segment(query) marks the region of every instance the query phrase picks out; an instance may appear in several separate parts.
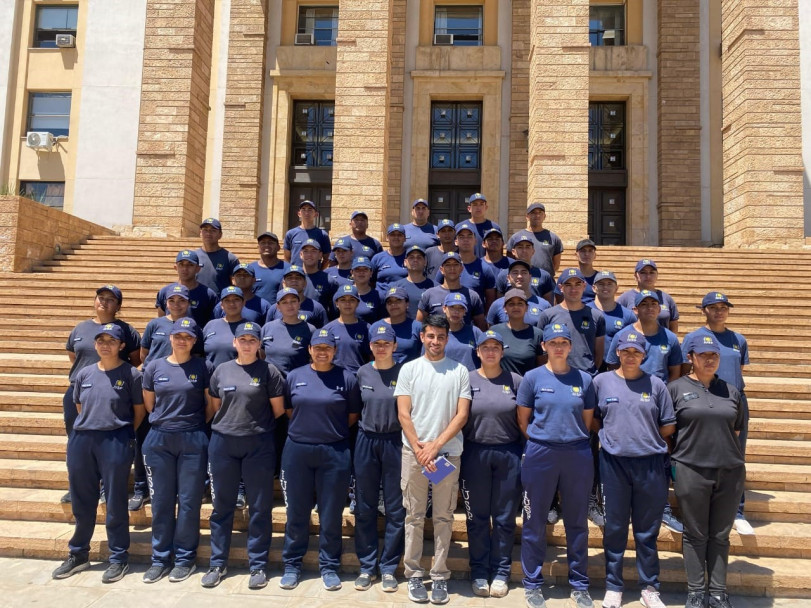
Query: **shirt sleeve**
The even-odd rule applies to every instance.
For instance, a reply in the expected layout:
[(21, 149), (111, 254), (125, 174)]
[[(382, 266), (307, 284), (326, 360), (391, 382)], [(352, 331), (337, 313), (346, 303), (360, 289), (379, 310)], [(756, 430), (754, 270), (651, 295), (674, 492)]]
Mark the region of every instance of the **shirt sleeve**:
[(604, 337), (606, 333), (606, 328), (605, 317), (602, 312), (596, 309), (590, 309), (592, 310), (591, 314), (595, 317), (596, 328), (595, 333), (595, 337)]
[(293, 231), (288, 231), (285, 235), (283, 245), (283, 249), (286, 250), (291, 251), (292, 249), (292, 236), (291, 232)]
[(464, 366), (460, 364), (459, 367), (461, 368), (460, 375), (460, 393), (459, 398), (464, 398), (472, 401), (472, 393), (470, 385), (470, 380), (469, 371)]
[(734, 431), (742, 431), (745, 421), (745, 409), (743, 403), (743, 396), (740, 392), (736, 390), (737, 400), (736, 398), (737, 414), (734, 427)]
[(75, 334), (77, 330), (74, 328), (70, 333), (67, 339), (65, 349), (69, 352), (74, 352), (75, 350), (74, 344)]
[(477, 293), (469, 290), (470, 301), (471, 303), (471, 308), (470, 313), (471, 317), (475, 317), (481, 314), (482, 316), (484, 313), (484, 309), (483, 304), (481, 299)]
[(534, 400), (534, 382), (532, 378), (524, 377), (518, 389), (516, 396), (516, 402), (518, 406), (534, 409), (535, 405)]
[(562, 253), (564, 249), (562, 241), (557, 235), (554, 235), (553, 252), (553, 256)]
[(748, 352), (748, 344), (746, 340), (742, 335), (738, 334), (739, 338), (740, 348), (741, 364), (742, 366), (750, 364)]
[(594, 410), (597, 404), (597, 399), (595, 387), (589, 375), (581, 371), (581, 377), (584, 379), (585, 389), (583, 398), (584, 410)]
[(142, 388), (143, 388), (142, 384), (143, 374), (134, 367), (133, 366), (131, 371), (132, 377), (132, 392), (131, 397), (133, 405), (143, 405), (144, 402)]
[(657, 383), (657, 403), (659, 410), (659, 426), (675, 425), (676, 420), (672, 398), (666, 386), (663, 382)]
[(268, 362), (268, 384), (267, 382), (268, 397), (273, 398), (283, 396), (285, 395), (286, 386), (280, 371), (272, 364)]
[(671, 320), (675, 321), (679, 319), (679, 314), (678, 310), (677, 305), (674, 299), (668, 294), (669, 303), (670, 309), (670, 314)]
[(487, 264), (482, 264), (482, 284), (484, 289), (494, 289), (496, 284), (495, 281), (495, 276), (493, 271)]
[(411, 370), (412, 366), (406, 365), (401, 368), (393, 394), (395, 397), (400, 396), (405, 396), (411, 394)]
[(143, 372), (142, 381), (142, 388), (147, 391), (154, 392), (154, 381), (153, 372), (154, 374), (155, 361), (151, 361), (146, 367)]
[(154, 319), (149, 321), (145, 329), (141, 343), (141, 347), (149, 350), (151, 347), (152, 339), (152, 335), (154, 331)]
[(683, 358), (681, 348), (677, 336), (671, 332), (669, 332), (669, 341), (671, 345), (670, 351), (668, 356), (667, 365), (672, 366), (681, 365)]
[(131, 325), (127, 323), (127, 328), (125, 332), (125, 350), (127, 354), (134, 351), (138, 350), (140, 347), (140, 335), (136, 329)]
[(426, 316), (429, 314), (428, 306), (429, 302), (429, 296), (427, 291), (421, 295), (420, 300), (418, 304), (418, 310), (423, 312)]
[(615, 365), (619, 362), (616, 353), (616, 348), (618, 344), (618, 336), (621, 334), (618, 331), (612, 338), (609, 345), (604, 351), (604, 359), (607, 364)]
[(219, 388), (220, 382), (219, 375), (216, 370), (210, 375), (209, 388), (209, 392), (212, 397), (220, 399)]
[(347, 383), (347, 392), (348, 410), (350, 414), (358, 414), (362, 412), (363, 405), (360, 388), (360, 386), (355, 375), (348, 371), (345, 371), (345, 375)]

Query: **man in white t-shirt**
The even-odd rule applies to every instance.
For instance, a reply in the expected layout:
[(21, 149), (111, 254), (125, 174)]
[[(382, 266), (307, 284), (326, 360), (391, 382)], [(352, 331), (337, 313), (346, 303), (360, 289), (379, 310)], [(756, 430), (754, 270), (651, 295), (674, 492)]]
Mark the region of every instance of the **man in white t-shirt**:
[(404, 564), (409, 597), (413, 602), (424, 603), (430, 599), (423, 583), (424, 570), (421, 565), (423, 546), (423, 529), (427, 506), (429, 481), (422, 471), (436, 472), (436, 458), (443, 456), (456, 468), (432, 487), (433, 519), (435, 549), (433, 566), (430, 572), (432, 582), (431, 603), (443, 604), (448, 601), (447, 584), (450, 574), (446, 564), (451, 538), (454, 508), (457, 496), (460, 459), (463, 448), (462, 429), (467, 419), (471, 401), (469, 372), (462, 364), (445, 357), (450, 325), (444, 316), (432, 314), (424, 321), (420, 336), (425, 352), (423, 356), (405, 364), (400, 372), (394, 394), (397, 400), (399, 418), (403, 431), (403, 447), (401, 484), (406, 511)]

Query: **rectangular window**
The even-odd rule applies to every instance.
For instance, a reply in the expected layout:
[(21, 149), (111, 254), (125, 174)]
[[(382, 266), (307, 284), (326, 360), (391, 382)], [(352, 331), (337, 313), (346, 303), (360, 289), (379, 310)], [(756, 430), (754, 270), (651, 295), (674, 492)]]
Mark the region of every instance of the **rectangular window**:
[(593, 102), (589, 103), (589, 171), (625, 170), (626, 166), (625, 139), (625, 104), (613, 102), (606, 103)]
[(589, 37), (591, 46), (620, 46), (625, 44), (625, 6), (621, 5), (594, 5), (590, 6), (590, 14)]
[(49, 132), (55, 136), (68, 136), (69, 130), (71, 99), (71, 92), (50, 93), (32, 92), (29, 97), (28, 123), (27, 131), (42, 131)]
[(431, 110), (431, 156), (430, 169), (471, 170), (479, 171), (480, 165), (482, 108), (481, 102), (433, 102)]
[(67, 34), (76, 35), (77, 25), (78, 6), (62, 6), (38, 6), (36, 10), (36, 23), (34, 33), (33, 47), (40, 48), (56, 48), (56, 36), (60, 34)]
[(20, 181), (20, 194), (50, 207), (62, 209), (64, 205), (64, 196), (65, 182)]
[(483, 42), (483, 14), (481, 6), (437, 6), (435, 9), (434, 44), (444, 44), (458, 46), (481, 46)]
[(333, 163), (334, 111), (334, 101), (298, 101), (294, 103), (293, 132), (293, 165), (301, 167), (331, 167)]
[(337, 37), (338, 25), (338, 17), (339, 11), (338, 7), (324, 7), (302, 6), (299, 9), (298, 27), (297, 34), (311, 34), (313, 37), (313, 44), (319, 46), (335, 46)]

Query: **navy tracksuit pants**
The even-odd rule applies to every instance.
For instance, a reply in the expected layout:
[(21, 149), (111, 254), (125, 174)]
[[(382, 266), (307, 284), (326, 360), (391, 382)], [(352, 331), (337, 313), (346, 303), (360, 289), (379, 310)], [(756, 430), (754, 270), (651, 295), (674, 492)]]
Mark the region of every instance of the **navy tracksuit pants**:
[[(404, 552), (404, 531), (405, 511), (400, 483), (402, 463), (402, 436), (401, 432), (389, 433), (372, 433), (360, 429), (357, 436), (354, 455), (354, 469), (360, 473), (356, 476), (355, 545), (362, 573), (376, 574), (378, 566), (382, 574), (394, 574)], [(379, 491), (382, 482), (386, 519), (383, 548), (378, 561), (378, 544), (377, 513)]]
[(642, 457), (626, 457), (614, 456), (600, 449), (600, 470), (605, 509), (605, 524), (603, 538), (606, 566), (606, 589), (623, 592), (624, 587), (622, 571), (624, 554), (627, 544), (629, 519), (632, 524), (640, 586), (644, 588), (650, 585), (659, 589), (659, 563), (657, 542), (664, 506), (668, 496), (669, 478), (664, 469), (665, 454), (658, 454)]
[(273, 483), (276, 453), (272, 432), (246, 436), (225, 435), (213, 430), (208, 449), (213, 511), (210, 518), (211, 544), (210, 567), (223, 567), (227, 565), (232, 536), (234, 515), (240, 481), (244, 480), (249, 516), (247, 547), (250, 571), (267, 569), (272, 533), (271, 513), (273, 500)]
[(588, 503), (594, 475), (591, 450), (587, 440), (575, 447), (563, 448), (537, 443), (531, 440), (527, 442), (521, 469), (521, 479), (524, 490), (525, 519), (522, 532), (521, 559), (524, 574), (523, 583), (526, 589), (540, 588), (543, 583), (542, 568), (546, 553), (546, 527), (548, 510), (556, 491), (560, 491), (561, 505), (566, 535), (569, 585), (576, 590), (586, 590), (589, 585), (587, 570), (588, 548), (588, 528), (587, 519)]
[(516, 521), (515, 515), (521, 500), (521, 446), (519, 442), (500, 445), (487, 445), (465, 441), (464, 448), (461, 458), (460, 485), (466, 513), (471, 579), (492, 579), (509, 580)]
[(88, 559), (90, 541), (94, 531), (99, 500), (99, 482), (103, 482), (106, 494), (106, 529), (111, 563), (127, 563), (130, 542), (128, 503), (128, 478), (134, 455), (134, 432), (131, 425), (114, 430), (106, 431), (89, 431), (73, 430), (69, 438), (67, 448), (67, 462), (73, 514), (75, 521), (75, 531), (69, 542), (69, 552), (83, 560)]
[(207, 459), (208, 439), (203, 429), (175, 432), (167, 432), (152, 427), (143, 446), (143, 459), (152, 505), (152, 564), (171, 567), (173, 560), (175, 565), (190, 567), (195, 563), (199, 541), (201, 507)]
[(146, 495), (149, 490), (147, 478), (147, 473), (144, 462), (144, 444), (149, 434), (151, 427), (147, 415), (139, 426), (136, 432), (136, 438), (135, 455), (133, 468), (134, 490), (135, 493)]
[(288, 438), (283, 451), (280, 479), (285, 498), (287, 519), (282, 557), (285, 572), (300, 572), (303, 558), (308, 547), (310, 515), (314, 505), (314, 494), (319, 508), (320, 531), (319, 538), (319, 566), (322, 573), (339, 570), (342, 547), (342, 513), (346, 500), (351, 471), (351, 461), (348, 440), (327, 444), (303, 444)]

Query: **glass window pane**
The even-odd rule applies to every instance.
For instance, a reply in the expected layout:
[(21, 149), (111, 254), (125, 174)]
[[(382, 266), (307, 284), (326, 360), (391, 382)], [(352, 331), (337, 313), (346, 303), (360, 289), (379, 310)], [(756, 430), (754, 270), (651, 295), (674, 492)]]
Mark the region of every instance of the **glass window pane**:
[(56, 136), (69, 135), (69, 128), (71, 101), (71, 93), (30, 93), (28, 131), (47, 131)]
[(477, 46), (482, 44), (482, 6), (437, 6), (435, 10), (435, 19), (434, 34), (450, 34), (454, 36), (453, 44), (461, 46)]
[(77, 21), (78, 7), (51, 7), (43, 6), (37, 8), (37, 29), (54, 29), (63, 30), (76, 29)]
[(300, 7), (299, 12), (298, 29), (298, 33), (309, 33), (313, 34), (316, 45), (323, 46), (334, 46), (336, 43), (338, 24), (338, 7)]
[(611, 45), (616, 46), (625, 44), (624, 36), (625, 32), (624, 23), (625, 12), (624, 5), (594, 5), (590, 7), (590, 44), (593, 46)]
[(20, 193), (31, 199), (54, 208), (63, 208), (64, 204), (64, 182), (26, 182), (24, 181), (20, 183)]

